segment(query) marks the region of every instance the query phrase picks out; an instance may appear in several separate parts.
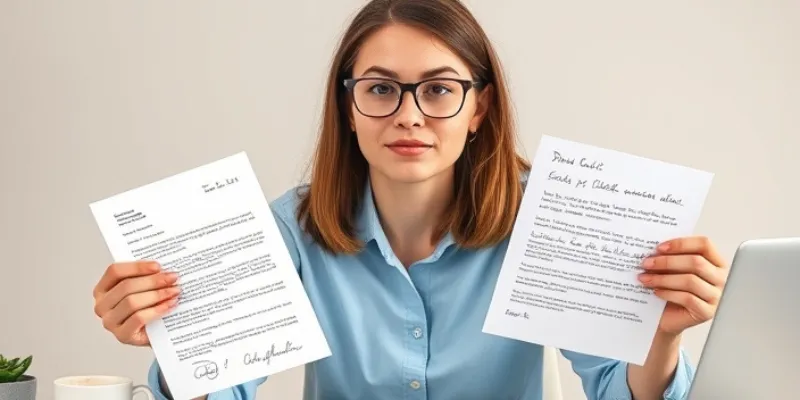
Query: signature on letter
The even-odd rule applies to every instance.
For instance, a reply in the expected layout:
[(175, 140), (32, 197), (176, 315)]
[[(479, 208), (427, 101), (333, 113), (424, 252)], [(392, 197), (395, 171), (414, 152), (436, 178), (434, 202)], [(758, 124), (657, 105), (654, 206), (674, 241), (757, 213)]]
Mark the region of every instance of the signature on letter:
[(520, 318), (529, 319), (528, 313), (526, 312), (521, 312), (513, 311), (509, 309), (507, 309), (504, 314), (514, 317)]
[(215, 379), (218, 375), (218, 367), (216, 363), (212, 361), (206, 360), (199, 360), (192, 364), (197, 366), (194, 372), (194, 377), (197, 379), (206, 378), (210, 380)]
[(267, 365), (271, 364), (272, 358), (281, 356), (291, 352), (300, 351), (303, 346), (294, 344), (290, 341), (286, 341), (284, 348), (276, 348), (274, 342), (262, 355), (257, 352), (245, 354), (243, 360), (244, 365), (249, 365), (257, 363), (266, 363)]

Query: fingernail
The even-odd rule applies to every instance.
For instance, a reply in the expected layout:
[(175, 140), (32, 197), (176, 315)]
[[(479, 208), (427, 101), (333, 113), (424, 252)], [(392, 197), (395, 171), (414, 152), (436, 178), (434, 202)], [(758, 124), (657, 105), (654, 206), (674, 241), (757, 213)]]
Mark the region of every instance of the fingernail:
[(647, 274), (640, 274), (638, 277), (638, 279), (642, 282), (647, 283), (651, 281), (652, 279), (653, 278), (649, 275)]
[(660, 245), (659, 245), (657, 249), (662, 252), (665, 252), (669, 250), (670, 244), (668, 243), (664, 243)]
[(654, 265), (654, 260), (651, 258), (645, 258), (642, 264), (643, 268), (652, 268)]
[(158, 272), (161, 269), (159, 264), (156, 262), (150, 262), (149, 265), (150, 270), (154, 272)]
[(179, 275), (178, 273), (174, 272), (168, 272), (167, 274), (166, 272), (167, 278), (168, 280), (174, 281), (178, 279)]

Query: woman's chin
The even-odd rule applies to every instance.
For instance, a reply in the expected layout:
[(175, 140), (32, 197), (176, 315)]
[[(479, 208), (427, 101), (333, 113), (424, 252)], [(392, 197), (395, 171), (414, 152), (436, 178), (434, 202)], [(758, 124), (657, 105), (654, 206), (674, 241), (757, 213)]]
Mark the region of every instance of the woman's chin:
[(389, 182), (401, 184), (410, 184), (426, 182), (439, 175), (436, 170), (432, 169), (429, 165), (427, 168), (423, 165), (404, 165), (393, 168), (382, 169), (380, 175)]

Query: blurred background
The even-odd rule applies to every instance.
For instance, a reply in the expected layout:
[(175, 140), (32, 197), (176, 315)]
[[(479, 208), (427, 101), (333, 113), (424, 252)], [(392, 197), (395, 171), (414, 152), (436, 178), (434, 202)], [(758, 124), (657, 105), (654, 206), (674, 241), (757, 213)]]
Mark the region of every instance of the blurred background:
[[(92, 288), (112, 260), (88, 208), (89, 203), (244, 150), (248, 154), (269, 200), (300, 182), (315, 141), (325, 76), (337, 39), (363, 0), (205, 1), (0, 0), (0, 294), (0, 354), (35, 357), (29, 372), (39, 378), (40, 399), (51, 399), (53, 378), (75, 374), (120, 374), (144, 383), (152, 355), (149, 349), (119, 345), (93, 313)], [(466, 0), (496, 45), (509, 77), (525, 153), (532, 156), (543, 133), (702, 169), (716, 174), (696, 232), (711, 237), (729, 261), (739, 242), (750, 238), (797, 235), (800, 218), (797, 207), (800, 138), (800, 2), (793, 0), (728, 0), (649, 2)], [(261, 389), (259, 398), (301, 398), (303, 371), (299, 368), (273, 376)], [(564, 359), (559, 360), (565, 400), (585, 399), (579, 382)], [(684, 343), (695, 364), (704, 346), (708, 323), (687, 332)]]

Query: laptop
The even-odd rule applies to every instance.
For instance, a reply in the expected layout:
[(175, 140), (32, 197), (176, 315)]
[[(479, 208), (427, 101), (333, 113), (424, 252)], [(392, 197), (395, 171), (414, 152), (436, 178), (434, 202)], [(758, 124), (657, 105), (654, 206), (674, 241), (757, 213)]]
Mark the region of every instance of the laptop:
[(688, 397), (692, 400), (779, 400), (800, 399), (800, 301), (800, 237), (794, 238), (756, 239), (743, 242), (735, 253), (728, 279), (706, 341)]

